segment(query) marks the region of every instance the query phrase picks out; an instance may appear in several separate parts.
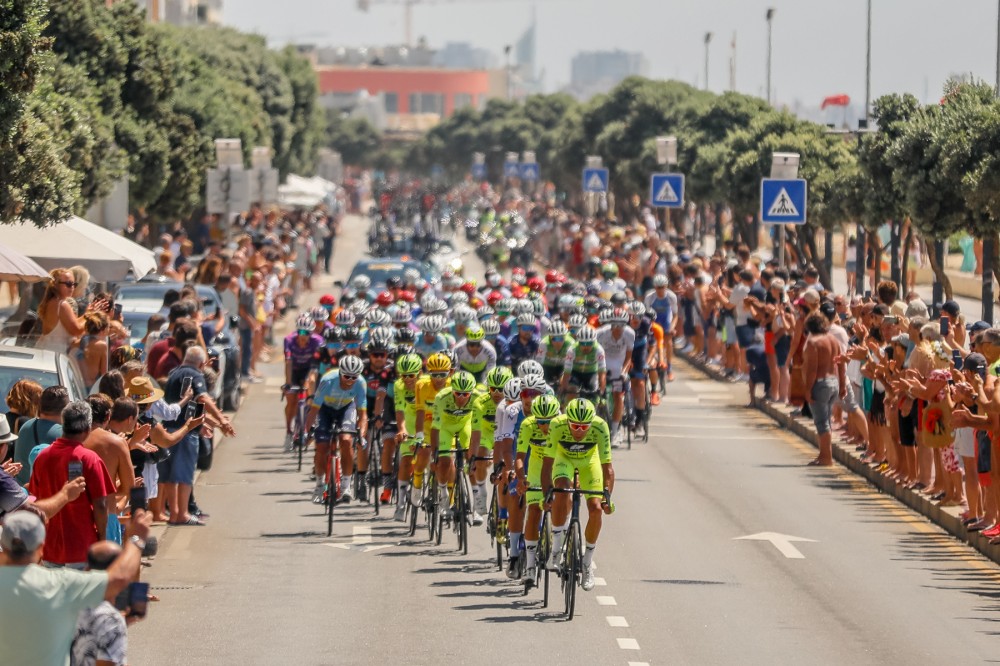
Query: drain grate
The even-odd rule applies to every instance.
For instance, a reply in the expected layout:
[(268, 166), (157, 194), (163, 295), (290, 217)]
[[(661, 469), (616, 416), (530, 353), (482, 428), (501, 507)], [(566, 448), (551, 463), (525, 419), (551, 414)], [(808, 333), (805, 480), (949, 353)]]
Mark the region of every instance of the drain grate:
[(198, 589), (202, 589), (206, 586), (188, 585), (170, 585), (154, 586), (150, 585), (150, 591), (186, 591)]

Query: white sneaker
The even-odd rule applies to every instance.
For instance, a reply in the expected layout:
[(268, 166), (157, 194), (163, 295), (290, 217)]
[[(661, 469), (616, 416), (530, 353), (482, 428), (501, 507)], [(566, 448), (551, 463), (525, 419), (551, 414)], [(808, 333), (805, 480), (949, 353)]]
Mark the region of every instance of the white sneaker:
[(414, 486), (411, 486), (410, 493), (410, 501), (413, 506), (419, 506), (422, 498), (422, 488), (418, 488)]
[(294, 438), (292, 433), (286, 432), (284, 443), (284, 452), (290, 452), (293, 447), (293, 440)]
[(583, 571), (583, 575), (581, 584), (583, 591), (591, 591), (595, 586), (594, 570), (592, 566), (587, 568)]
[(325, 484), (319, 483), (315, 486), (312, 501), (314, 504), (319, 504), (323, 503), (323, 497), (325, 489)]
[(393, 518), (395, 521), (402, 522), (405, 520), (406, 509), (406, 505), (398, 505), (395, 510)]
[(480, 513), (474, 512), (472, 523), (474, 527), (480, 526), (484, 523), (484, 519)]

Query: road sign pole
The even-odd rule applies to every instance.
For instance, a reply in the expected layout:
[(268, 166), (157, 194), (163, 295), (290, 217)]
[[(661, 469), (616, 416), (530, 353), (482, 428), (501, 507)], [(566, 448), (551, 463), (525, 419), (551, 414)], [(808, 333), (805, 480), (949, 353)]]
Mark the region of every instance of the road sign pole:
[(778, 239), (777, 258), (779, 266), (784, 266), (785, 260), (786, 230), (784, 224), (780, 224), (778, 230)]

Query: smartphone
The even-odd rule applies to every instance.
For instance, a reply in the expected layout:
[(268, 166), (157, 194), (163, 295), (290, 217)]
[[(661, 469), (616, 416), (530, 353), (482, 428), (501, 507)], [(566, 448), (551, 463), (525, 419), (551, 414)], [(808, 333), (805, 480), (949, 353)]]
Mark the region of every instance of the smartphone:
[(182, 380), (181, 392), (180, 396), (183, 397), (191, 387), (193, 379), (192, 377), (184, 377)]
[(184, 414), (184, 419), (189, 420), (195, 418), (195, 414), (197, 407), (198, 403), (194, 401), (190, 401), (186, 406)]
[(866, 290), (864, 294), (864, 299), (865, 301), (869, 301), (871, 300), (872, 292), (871, 290)]
[(950, 317), (943, 315), (940, 318), (940, 332), (942, 336), (948, 336), (950, 332)]
[(142, 582), (131, 582), (128, 588), (128, 605), (129, 615), (134, 617), (143, 618), (146, 616), (149, 590), (149, 584)]
[(133, 487), (130, 492), (130, 506), (133, 513), (138, 509), (147, 510), (147, 495), (145, 486), (139, 486), (137, 487)]
[(894, 347), (892, 346), (888, 346), (885, 350), (885, 355), (887, 360), (893, 360), (894, 356)]
[(72, 480), (83, 475), (83, 466), (82, 461), (70, 461), (68, 464), (68, 479)]
[(954, 349), (952, 354), (953, 358), (953, 362), (957, 370), (962, 370), (964, 361), (960, 350)]
[(986, 377), (987, 368), (984, 366), (980, 366), (978, 369), (978, 373), (981, 379), (985, 381)]
[(122, 317), (122, 312), (123, 308), (121, 303), (115, 303), (113, 311), (114, 313), (113, 318), (116, 320), (120, 320)]
[(194, 404), (195, 406), (193, 418), (197, 419), (203, 416), (205, 411), (205, 407), (204, 403), (198, 402)]
[(890, 325), (898, 325), (899, 321), (898, 317), (894, 315), (886, 315), (883, 319), (883, 323)]

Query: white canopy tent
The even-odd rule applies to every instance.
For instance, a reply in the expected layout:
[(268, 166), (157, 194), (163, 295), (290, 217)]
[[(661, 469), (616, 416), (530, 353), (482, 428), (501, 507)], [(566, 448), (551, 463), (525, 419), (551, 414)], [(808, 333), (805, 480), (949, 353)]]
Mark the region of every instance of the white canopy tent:
[(29, 223), (4, 226), (0, 232), (4, 243), (35, 261), (46, 270), (81, 265), (87, 268), (93, 280), (101, 282), (121, 281), (130, 278), (139, 279), (156, 269), (156, 262), (153, 252), (111, 231), (75, 216), (57, 225), (41, 228)]
[(48, 278), (48, 272), (34, 261), (20, 252), (10, 247), (4, 243), (0, 242), (0, 280), (11, 282), (36, 282)]
[(289, 174), (285, 183), (279, 186), (279, 205), (286, 207), (300, 207), (309, 208), (324, 202), (337, 191), (337, 184), (317, 176), (307, 178), (293, 174)]

